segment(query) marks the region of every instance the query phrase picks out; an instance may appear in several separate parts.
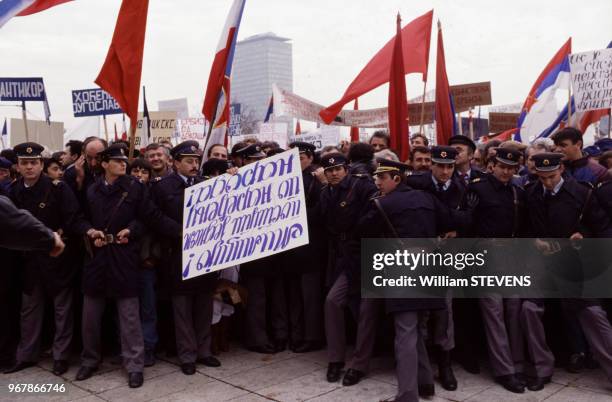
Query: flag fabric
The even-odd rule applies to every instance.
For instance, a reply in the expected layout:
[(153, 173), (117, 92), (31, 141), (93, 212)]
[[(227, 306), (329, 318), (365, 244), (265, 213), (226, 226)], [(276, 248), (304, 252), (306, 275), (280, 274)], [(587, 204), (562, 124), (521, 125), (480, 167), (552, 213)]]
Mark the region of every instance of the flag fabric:
[(127, 134), (127, 129), (125, 117), (125, 114), (122, 114), (122, 129), (121, 140), (125, 141), (128, 139)]
[(1, 133), (0, 139), (2, 144), (2, 149), (6, 149), (7, 148), (8, 140), (7, 121), (7, 120), (5, 117), (3, 127)]
[(123, 0), (117, 20), (113, 36), (105, 62), (95, 82), (118, 102), (121, 108), (129, 117), (132, 125), (136, 125), (137, 117), (140, 85), (145, 38), (148, 4), (148, 0)]
[(117, 125), (115, 121), (114, 124), (114, 142), (117, 142), (119, 139), (117, 129)]
[[(359, 127), (351, 127), (350, 130), (350, 138), (353, 143), (359, 142)], [(359, 110), (358, 102), (358, 98), (356, 98), (354, 102), (354, 105), (353, 110)]]
[(398, 152), (401, 161), (406, 161), (409, 156), (408, 108), (405, 79), (405, 71), (402, 40), (401, 18), (398, 13), (397, 20), (397, 33), (393, 45), (393, 50), (389, 72), (388, 120), (388, 124), (391, 143), (391, 148)]
[(40, 12), (57, 5), (70, 1), (71, 0), (2, 0), (0, 3), (0, 28), (13, 17), (16, 16), (24, 16)]
[[(322, 119), (326, 124), (330, 124), (342, 109), (345, 104), (387, 82), (390, 76), (392, 53), (393, 55), (395, 39), (391, 39), (369, 62), (349, 86), (340, 100), (319, 112)], [(425, 14), (417, 18), (405, 26), (401, 31), (403, 47), (403, 57), (404, 73), (422, 73), (423, 81), (427, 81), (427, 74), (433, 9)]]
[(143, 86), (143, 124), (144, 130), (143, 137), (141, 147), (145, 147), (149, 145), (151, 137), (150, 128), (150, 117), (146, 100), (146, 93), (145, 86)]
[(435, 100), (435, 112), (436, 134), (436, 140), (438, 145), (446, 145), (452, 136), (456, 134), (457, 128), (457, 123), (455, 117), (455, 113), (454, 104), (450, 88), (446, 70), (444, 48), (442, 31), (440, 22), (438, 21), (437, 55), (436, 62), (436, 77)]
[(202, 112), (206, 119), (213, 128), (210, 138), (207, 138), (206, 143), (225, 143), (225, 139), (229, 122), (230, 91), (231, 73), (235, 48), (240, 24), (245, 4), (245, 0), (234, 0), (225, 23), (218, 45), (209, 76)]
[(298, 118), (296, 125), (295, 131), (295, 135), (301, 135), (301, 126), (300, 121)]
[(556, 103), (555, 94), (558, 89), (569, 89), (570, 79), (570, 69), (568, 56), (571, 52), (571, 37), (567, 42), (560, 48), (541, 73), (532, 87), (523, 105), (518, 121), (518, 129), (515, 138), (524, 143), (528, 143), (541, 136), (551, 128), (559, 118), (559, 114)]
[(273, 95), (271, 95), (271, 96), (266, 114), (264, 121), (264, 123), (268, 123), (274, 112), (273, 106)]

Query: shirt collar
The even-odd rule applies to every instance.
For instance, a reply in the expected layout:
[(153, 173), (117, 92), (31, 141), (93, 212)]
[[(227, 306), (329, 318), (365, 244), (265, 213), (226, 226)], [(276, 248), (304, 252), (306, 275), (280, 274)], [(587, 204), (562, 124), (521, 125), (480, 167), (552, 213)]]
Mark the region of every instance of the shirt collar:
[[(451, 180), (449, 178), (444, 184), (443, 189), (445, 192), (449, 188), (451, 184)], [(439, 182), (432, 174), (431, 177), (436, 189), (438, 189), (438, 184)]]
[[(562, 176), (560, 180), (557, 184), (551, 191), (552, 195), (556, 195), (560, 190), (564, 182), (564, 180)], [(545, 187), (544, 189), (544, 193), (545, 195), (547, 191)]]

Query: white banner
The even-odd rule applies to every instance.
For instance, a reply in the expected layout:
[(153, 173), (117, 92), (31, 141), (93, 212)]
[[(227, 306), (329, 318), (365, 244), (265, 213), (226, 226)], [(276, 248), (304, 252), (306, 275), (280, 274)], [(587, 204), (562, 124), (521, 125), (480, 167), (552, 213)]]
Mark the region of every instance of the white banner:
[(199, 142), (201, 147), (205, 146), (204, 145), (206, 133), (206, 121), (204, 117), (199, 118), (177, 119), (176, 127), (179, 139), (179, 142), (190, 140), (195, 140)]
[(309, 243), (303, 182), (298, 150), (294, 149), (244, 166), (234, 175), (225, 174), (185, 189), (183, 222), (182, 275), (184, 280), (275, 254)]
[(340, 131), (339, 127), (335, 126), (321, 126), (321, 128), (316, 131), (298, 135), (294, 135), (290, 136), (290, 142), (296, 141), (300, 141), (309, 143), (315, 145), (317, 151), (321, 150), (324, 147), (330, 145), (337, 146), (340, 141)]
[(601, 109), (606, 109), (612, 107), (612, 48), (607, 48), (599, 50), (572, 54), (569, 56), (571, 81), (574, 97), (575, 108), (578, 112)]
[[(324, 106), (313, 102), (273, 85), (274, 111), (275, 117), (287, 116), (309, 121), (317, 122), (324, 124), (318, 113)], [(386, 127), (388, 122), (388, 113), (387, 108), (376, 108), (378, 109), (359, 110), (355, 111), (351, 110), (342, 110), (338, 115), (332, 125), (343, 126), (350, 126), (372, 128), (377, 128)]]

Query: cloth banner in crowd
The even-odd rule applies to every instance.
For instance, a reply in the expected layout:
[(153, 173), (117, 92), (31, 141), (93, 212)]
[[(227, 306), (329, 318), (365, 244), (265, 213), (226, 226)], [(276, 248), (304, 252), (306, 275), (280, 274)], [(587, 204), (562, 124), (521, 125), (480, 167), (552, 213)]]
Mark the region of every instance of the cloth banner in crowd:
[(185, 280), (233, 266), (265, 257), (308, 244), (309, 240), (303, 182), (298, 149), (293, 149), (242, 167), (235, 175), (225, 174), (185, 189), (185, 196), (183, 217), (182, 278)]
[(573, 92), (574, 96), (575, 108), (577, 112), (601, 109), (607, 109), (612, 107), (612, 48), (598, 50), (571, 54), (569, 57), (571, 82)]
[(119, 114), (123, 112), (116, 100), (109, 94), (101, 88), (92, 88), (94, 89), (74, 90), (72, 91), (73, 113), (74, 117), (83, 117), (103, 115)]
[(333, 126), (321, 126), (317, 131), (305, 133), (297, 136), (291, 135), (289, 139), (290, 142), (297, 141), (307, 142), (311, 144), (315, 145), (317, 151), (319, 151), (324, 147), (330, 145), (337, 146), (340, 141), (340, 131), (339, 127)]
[(201, 147), (203, 148), (207, 131), (206, 130), (206, 120), (203, 116), (199, 118), (195, 118), (177, 119), (176, 127), (179, 139), (179, 141), (195, 140), (199, 142)]
[(178, 119), (189, 119), (188, 102), (188, 98), (178, 98), (180, 99), (175, 99), (158, 101), (158, 111), (171, 111), (176, 112)]
[[(52, 151), (59, 150), (64, 148), (64, 122), (53, 122), (49, 123), (43, 120), (32, 120), (28, 119), (27, 122), (29, 141), (38, 143), (46, 147)], [(14, 145), (21, 143), (26, 142), (24, 122), (22, 119), (11, 118), (10, 121), (10, 143)]]
[[(162, 112), (158, 111), (159, 112), (149, 112), (150, 118), (150, 128), (151, 136), (148, 143), (159, 143), (162, 141), (168, 141), (172, 142), (172, 140), (175, 136), (176, 124), (176, 112), (170, 111), (166, 111)], [(143, 113), (139, 111), (138, 116), (135, 143), (136, 148), (142, 147), (144, 143), (143, 138), (146, 134), (146, 127), (143, 123)]]
[(450, 91), (453, 101), (456, 114), (462, 112), (469, 110), (472, 107), (477, 106), (492, 105), (491, 82), (479, 82), (477, 83), (472, 83), (457, 85), (450, 85)]

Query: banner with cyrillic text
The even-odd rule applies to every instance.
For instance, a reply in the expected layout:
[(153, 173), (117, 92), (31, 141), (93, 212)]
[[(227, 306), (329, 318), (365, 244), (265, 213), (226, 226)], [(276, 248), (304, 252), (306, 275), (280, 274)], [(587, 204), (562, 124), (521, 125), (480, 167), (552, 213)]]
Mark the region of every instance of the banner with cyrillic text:
[(576, 111), (580, 112), (585, 111), (601, 109), (607, 109), (612, 107), (612, 48), (604, 49), (573, 54), (569, 55), (571, 83), (574, 94), (574, 100)]
[(0, 101), (45, 101), (46, 99), (45, 87), (42, 78), (0, 78)]
[(118, 114), (123, 113), (117, 101), (109, 94), (101, 88), (92, 88), (94, 89), (74, 90), (72, 91), (73, 113), (74, 117), (82, 117), (104, 115)]
[(183, 218), (182, 277), (185, 280), (233, 266), (265, 257), (308, 244), (309, 240), (303, 182), (298, 149), (294, 149), (244, 166), (234, 175), (225, 174), (185, 189)]

